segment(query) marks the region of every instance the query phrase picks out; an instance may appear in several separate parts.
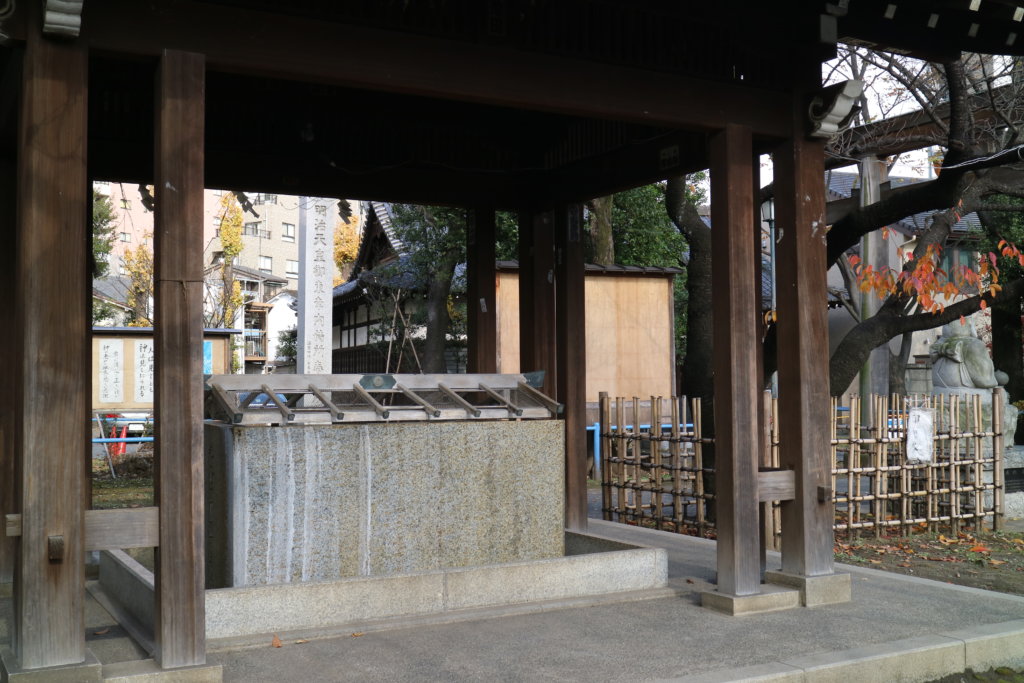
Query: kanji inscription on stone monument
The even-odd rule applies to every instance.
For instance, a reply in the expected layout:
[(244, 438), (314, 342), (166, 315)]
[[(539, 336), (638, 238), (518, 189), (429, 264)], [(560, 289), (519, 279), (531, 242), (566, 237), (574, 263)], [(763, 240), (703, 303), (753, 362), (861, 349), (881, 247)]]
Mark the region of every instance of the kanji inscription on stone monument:
[(331, 374), (331, 313), (332, 291), (330, 256), (332, 252), (333, 234), (328, 226), (338, 200), (306, 197), (300, 200), (303, 208), (300, 217), (300, 262), (297, 372), (301, 374)]

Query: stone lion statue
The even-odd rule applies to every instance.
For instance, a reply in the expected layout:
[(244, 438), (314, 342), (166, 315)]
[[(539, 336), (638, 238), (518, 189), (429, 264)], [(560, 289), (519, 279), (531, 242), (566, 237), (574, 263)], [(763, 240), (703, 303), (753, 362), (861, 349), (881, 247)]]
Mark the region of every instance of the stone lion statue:
[(931, 347), (933, 367), (933, 384), (935, 388), (952, 389), (964, 388), (971, 389), (992, 389), (999, 386), (995, 369), (984, 342), (978, 338), (973, 324), (969, 322), (955, 322), (943, 326), (942, 335)]

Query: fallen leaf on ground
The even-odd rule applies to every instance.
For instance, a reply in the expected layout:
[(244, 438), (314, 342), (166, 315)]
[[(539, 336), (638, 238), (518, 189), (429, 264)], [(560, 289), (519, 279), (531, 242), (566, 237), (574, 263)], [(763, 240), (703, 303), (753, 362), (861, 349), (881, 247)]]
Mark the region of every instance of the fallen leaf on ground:
[(295, 644), (303, 644), (309, 642), (307, 639), (299, 639), (295, 641)]
[(993, 566), (997, 566), (1001, 565), (1006, 564), (1006, 561), (994, 559), (990, 559), (992, 560), (989, 560), (989, 564)]
[(272, 647), (279, 648), (283, 647), (282, 646), (282, 642), (276, 633), (273, 638), (271, 643)]
[(882, 564), (882, 562), (881, 560), (869, 559), (869, 562), (873, 564)]
[(110, 631), (110, 627), (97, 631), (93, 632), (93, 635), (102, 635), (106, 634)]
[(982, 545), (975, 545), (968, 550), (971, 552), (989, 552), (990, 549)]
[(355, 632), (351, 634), (351, 637), (360, 637), (364, 635), (364, 633), (362, 632)]

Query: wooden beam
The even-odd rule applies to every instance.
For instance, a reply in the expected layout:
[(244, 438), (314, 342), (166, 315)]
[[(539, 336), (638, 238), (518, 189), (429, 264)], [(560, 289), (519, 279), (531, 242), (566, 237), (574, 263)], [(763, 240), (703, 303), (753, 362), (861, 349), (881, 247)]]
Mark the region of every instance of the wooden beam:
[[(81, 293), (91, 288), (87, 272), (87, 179), (86, 175), (87, 55), (81, 44), (45, 40), (41, 37), (39, 7), (32, 8), (25, 55), (18, 166), (19, 206), (16, 266), (16, 324), (10, 332), (21, 335), (15, 403), (20, 461), (22, 531), (15, 580), (14, 652), (22, 668), (32, 669), (84, 662), (86, 656), (84, 634), (84, 562), (83, 525), (85, 468), (81, 449), (88, 439), (89, 365), (85, 362), (90, 344), (89, 313)], [(58, 559), (51, 559), (49, 548), (59, 549), (63, 543)]]
[[(159, 547), (159, 530), (158, 507), (145, 507), (143, 508), (88, 510), (84, 511), (85, 537), (84, 543), (86, 551), (106, 550), (143, 547)], [(7, 514), (5, 518), (5, 536), (9, 538), (20, 537), (22, 533), (22, 514)]]
[(712, 270), (715, 350), (714, 359), (714, 385), (715, 449), (718, 544), (718, 591), (737, 596), (759, 593), (760, 587), (760, 566), (757, 480), (760, 440), (757, 418), (760, 398), (756, 350), (759, 334), (760, 285), (755, 279), (755, 263), (760, 258), (750, 234), (753, 224), (754, 189), (753, 185), (751, 132), (749, 128), (731, 124), (711, 139), (711, 160)]
[(89, 510), (85, 512), (85, 550), (90, 551), (146, 547), (158, 547), (160, 543), (159, 534), (159, 510), (155, 506), (138, 508), (99, 510)]
[(543, 391), (550, 396), (557, 396), (555, 306), (553, 224), (554, 216), (552, 212), (523, 211), (520, 215), (519, 246), (520, 372), (546, 371)]
[(557, 377), (558, 401), (564, 405), (565, 441), (565, 516), (567, 529), (584, 532), (587, 527), (587, 470), (586, 391), (585, 275), (582, 205), (577, 204), (559, 207), (554, 213), (556, 260), (555, 286), (557, 319), (556, 324)]
[[(89, 25), (88, 40), (92, 49), (156, 56), (159, 46), (168, 45), (206, 54), (211, 69), (325, 83), (536, 110), (713, 131), (728, 119), (750, 126), (755, 133), (781, 138), (788, 132), (789, 113), (772, 91), (742, 85), (521, 50), (469, 43), (363, 27), (346, 26), (291, 14), (258, 11), (191, 0), (158, 0), (142, 3), (132, 0), (109, 0), (85, 5), (84, 22)], [(695, 94), (678, 98), (680, 92)]]
[(155, 217), (155, 383), (156, 503), (159, 508), (160, 538), (156, 566), (156, 636), (159, 662), (164, 669), (205, 663), (202, 377), (202, 254), (205, 64), (202, 55), (166, 50), (158, 66), (155, 149), (156, 206)]
[(468, 344), (467, 373), (497, 373), (497, 330), (495, 248), (495, 212), (493, 207), (478, 207), (470, 210), (467, 251), (467, 328)]
[[(782, 503), (782, 571), (807, 576), (830, 574), (833, 570), (833, 511), (830, 495), (821, 500), (820, 491), (831, 487), (829, 416), (828, 333), (826, 299), (826, 236), (823, 143), (798, 136), (779, 147), (775, 154), (775, 182), (777, 279), (780, 454), (781, 466), (795, 471), (795, 500)], [(805, 108), (794, 106), (795, 118)]]
[(774, 501), (782, 501), (794, 499), (795, 494), (794, 473), (790, 470), (775, 470), (773, 471), (759, 471), (758, 476), (758, 500), (763, 503)]

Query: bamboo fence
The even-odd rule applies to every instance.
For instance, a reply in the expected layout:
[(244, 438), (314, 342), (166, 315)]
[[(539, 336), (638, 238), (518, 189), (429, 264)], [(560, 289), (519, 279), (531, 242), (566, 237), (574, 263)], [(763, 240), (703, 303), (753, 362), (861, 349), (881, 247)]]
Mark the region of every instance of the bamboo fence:
[[(832, 484), (836, 532), (852, 537), (862, 534), (908, 535), (915, 532), (979, 528), (986, 520), (997, 530), (1003, 510), (1002, 433), (1004, 390), (995, 389), (989, 409), (978, 396), (885, 396), (853, 397), (847, 406), (833, 398), (830, 413)], [(701, 401), (684, 397), (651, 397), (649, 401), (600, 396), (600, 431), (603, 519), (704, 536), (714, 536), (713, 439), (702, 433)], [(911, 407), (925, 409), (931, 415), (931, 460), (919, 462), (907, 458), (907, 425)], [(763, 468), (779, 468), (778, 401), (765, 392), (760, 463)], [(768, 546), (778, 548), (781, 528), (779, 503), (764, 503), (761, 517)]]

